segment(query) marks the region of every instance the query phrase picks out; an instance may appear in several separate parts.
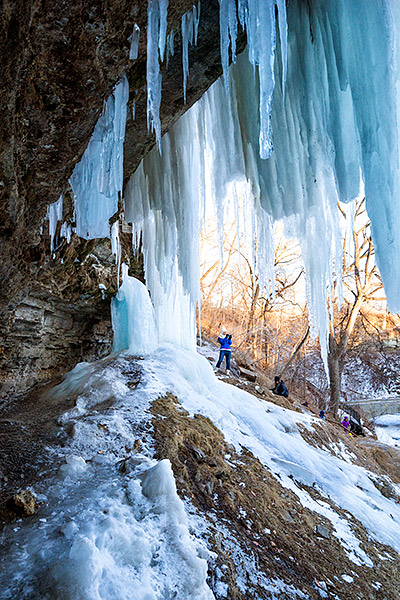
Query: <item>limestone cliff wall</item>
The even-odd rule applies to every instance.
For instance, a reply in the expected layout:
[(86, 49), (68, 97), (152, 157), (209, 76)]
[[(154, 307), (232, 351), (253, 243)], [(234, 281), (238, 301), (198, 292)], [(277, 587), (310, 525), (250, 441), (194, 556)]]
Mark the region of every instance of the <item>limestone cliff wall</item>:
[[(136, 101), (136, 119), (127, 121), (124, 170), (125, 181), (132, 174), (142, 158), (155, 143), (154, 136), (147, 131), (146, 106), (146, 47), (147, 3), (122, 0), (80, 0), (51, 2), (47, 0), (4, 0), (0, 17), (0, 59), (1, 63), (0, 124), (0, 315), (0, 373), (3, 395), (28, 388), (33, 382), (41, 381), (73, 366), (77, 361), (103, 354), (110, 348), (110, 330), (109, 295), (103, 301), (97, 285), (106, 278), (110, 291), (117, 276), (110, 257), (109, 242), (100, 241), (102, 250), (96, 258), (98, 268), (87, 271), (86, 257), (93, 253), (95, 245), (74, 241), (69, 251), (63, 243), (56, 251), (54, 260), (50, 257), (47, 227), (43, 222), (47, 206), (67, 191), (69, 177), (85, 149), (104, 103), (122, 72), (126, 72), (130, 83), (129, 107)], [(182, 14), (193, 7), (192, 0), (169, 0), (168, 28), (175, 31), (175, 53), (167, 66), (163, 65), (163, 94), (161, 117), (164, 132), (198, 99), (220, 74), (219, 41), (219, 0), (202, 0), (198, 47), (190, 47), (190, 71), (186, 106), (183, 101), (180, 23)], [(129, 38), (136, 22), (141, 30), (138, 60), (129, 60)], [(238, 44), (242, 49), (245, 42), (243, 34)], [(63, 213), (73, 210), (67, 204)], [(128, 240), (125, 253), (129, 260)]]

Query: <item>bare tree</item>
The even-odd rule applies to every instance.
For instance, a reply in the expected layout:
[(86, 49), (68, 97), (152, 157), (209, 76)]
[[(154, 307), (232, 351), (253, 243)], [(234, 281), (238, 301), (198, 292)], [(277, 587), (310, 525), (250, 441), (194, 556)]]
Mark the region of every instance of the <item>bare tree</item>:
[(201, 287), (202, 291), (202, 331), (206, 333), (219, 327), (222, 323), (234, 332), (236, 349), (240, 350), (248, 362), (276, 370), (288, 360), (299, 336), (299, 325), (304, 335), (303, 318), (300, 323), (295, 323), (290, 313), (295, 308), (300, 315), (304, 314), (296, 302), (295, 289), (303, 273), (299, 260), (299, 248), (292, 240), (280, 239), (274, 255), (275, 290), (267, 289), (261, 284), (257, 271), (256, 259), (249, 244), (244, 243), (238, 244), (236, 227), (232, 226), (225, 231), (224, 240), (224, 262), (221, 269), (220, 261), (211, 261), (209, 257), (217, 255), (216, 240), (216, 232), (209, 229), (204, 237), (202, 255), (206, 257), (202, 265)]
[(354, 330), (356, 322), (362, 308), (371, 300), (382, 300), (377, 295), (383, 288), (381, 278), (374, 260), (374, 250), (370, 230), (370, 223), (366, 215), (365, 198), (356, 202), (352, 234), (355, 253), (351, 256), (344, 242), (343, 263), (343, 282), (345, 290), (344, 306), (339, 311), (337, 297), (333, 302), (333, 310), (330, 316), (330, 325), (328, 349), (328, 363), (330, 394), (329, 409), (336, 415), (339, 406), (341, 390), (341, 377), (350, 337)]

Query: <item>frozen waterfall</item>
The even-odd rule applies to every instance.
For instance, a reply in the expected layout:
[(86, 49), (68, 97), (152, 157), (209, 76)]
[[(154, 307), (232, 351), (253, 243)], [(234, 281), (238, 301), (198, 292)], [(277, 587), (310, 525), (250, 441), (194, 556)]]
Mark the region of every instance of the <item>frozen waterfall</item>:
[[(206, 197), (213, 199), (218, 227), (222, 231), (226, 203), (236, 203), (235, 187), (240, 182), (248, 186), (254, 215), (253, 234), (257, 240), (259, 280), (266, 285), (272, 277), (271, 228), (274, 220), (283, 220), (287, 234), (299, 238), (306, 270), (309, 311), (315, 332), (319, 329), (323, 346), (327, 335), (327, 295), (335, 277), (335, 266), (341, 263), (340, 234), (336, 208), (337, 201), (349, 202), (365, 190), (377, 260), (384, 282), (390, 310), (397, 311), (400, 306), (400, 205), (397, 199), (400, 193), (398, 127), (400, 67), (399, 55), (400, 9), (395, 0), (373, 3), (339, 0), (289, 3), (286, 10), (285, 1), (220, 0), (221, 57), (224, 74), (162, 139), (159, 115), (162, 87), (159, 61), (164, 59), (167, 36), (167, 0), (151, 0), (148, 5), (147, 90), (149, 124), (156, 132), (158, 147), (146, 156), (124, 190), (126, 219), (134, 225), (134, 245), (142, 232), (146, 279), (154, 307), (160, 339), (194, 347), (195, 305), (199, 295), (198, 240)], [(108, 219), (117, 209), (117, 196), (122, 187), (122, 147), (126, 113), (127, 81), (123, 79), (108, 102), (83, 158), (70, 178), (74, 189), (78, 234), (85, 238), (110, 235)], [(188, 43), (197, 36), (199, 8), (191, 14), (190, 28), (183, 24), (185, 89), (188, 70)], [(248, 48), (237, 58), (236, 39), (239, 25), (247, 30)]]
[[(146, 278), (157, 311), (159, 306), (166, 306), (165, 298), (182, 285), (188, 296), (185, 307), (187, 316), (187, 302), (191, 304), (192, 314), (198, 295), (199, 234), (206, 199), (210, 199), (214, 205), (217, 222), (222, 233), (225, 212), (229, 203), (238, 203), (234, 185), (250, 183), (250, 198), (255, 216), (255, 229), (250, 232), (257, 237), (259, 274), (260, 280), (268, 286), (273, 275), (271, 243), (273, 219), (285, 219), (287, 229), (302, 241), (303, 255), (309, 274), (309, 300), (314, 323), (324, 332), (326, 313), (325, 303), (326, 291), (325, 282), (330, 280), (334, 261), (340, 259), (340, 233), (336, 217), (336, 195), (329, 195), (330, 191), (335, 189), (333, 180), (328, 190), (328, 181), (321, 177), (319, 189), (321, 200), (317, 208), (313, 201), (314, 197), (303, 196), (294, 201), (295, 190), (287, 197), (282, 191), (282, 185), (291, 185), (287, 180), (271, 189), (267, 182), (271, 180), (271, 170), (277, 168), (275, 159), (262, 160), (257, 152), (259, 132), (258, 105), (258, 87), (254, 85), (254, 72), (245, 52), (230, 69), (230, 83), (228, 96), (222, 80), (217, 81), (196, 105), (192, 107), (161, 140), (161, 156), (156, 148), (144, 159), (125, 190), (125, 218), (134, 225), (136, 231), (142, 231)], [(163, 331), (164, 320), (159, 320), (161, 340), (177, 341)], [(284, 155), (278, 168), (283, 166), (288, 157)]]
[[(248, 33), (248, 49), (236, 59), (235, 44), (237, 29), (235, 2), (221, 1), (221, 47), (225, 84), (218, 80), (203, 97), (161, 140), (162, 157), (154, 150), (145, 158), (129, 183), (125, 193), (126, 219), (143, 231), (146, 272), (153, 300), (160, 297), (160, 288), (167, 291), (176, 277), (190, 297), (192, 309), (198, 296), (198, 234), (206, 193), (213, 197), (219, 227), (223, 224), (224, 202), (235, 202), (235, 194), (227, 195), (232, 183), (246, 181), (251, 185), (259, 252), (257, 261), (260, 280), (266, 283), (271, 273), (271, 258), (264, 249), (271, 245), (271, 221), (283, 219), (287, 233), (300, 239), (307, 276), (307, 292), (311, 319), (324, 345), (327, 333), (327, 294), (335, 276), (335, 265), (341, 265), (340, 233), (336, 207), (337, 201), (348, 202), (357, 197), (364, 184), (378, 265), (382, 274), (391, 311), (400, 307), (399, 273), (400, 227), (398, 152), (398, 9), (394, 2), (376, 3), (335, 1), (328, 3), (316, 0), (309, 9), (303, 2), (288, 4), (286, 39), (286, 16), (283, 2), (279, 3), (279, 40), (275, 39), (275, 2), (266, 3), (263, 9), (273, 11), (270, 16), (268, 40), (259, 39), (260, 32), (254, 23), (268, 21), (266, 14), (254, 14), (256, 3), (239, 1), (239, 18)], [(229, 46), (236, 64), (227, 68)], [(272, 70), (268, 74), (263, 65), (267, 57)], [(274, 60), (276, 43), (280, 59)], [(272, 109), (269, 99), (274, 94)]]

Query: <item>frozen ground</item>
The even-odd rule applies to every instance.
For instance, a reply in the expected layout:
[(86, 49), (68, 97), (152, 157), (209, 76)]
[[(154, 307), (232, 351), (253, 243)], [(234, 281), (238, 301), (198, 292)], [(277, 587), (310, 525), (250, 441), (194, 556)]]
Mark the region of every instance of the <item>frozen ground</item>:
[[(299, 425), (310, 429), (315, 418), (276, 406), (216, 378), (205, 356), (166, 343), (146, 359), (132, 360), (126, 353), (92, 364), (79, 364), (51, 394), (75, 399), (75, 406), (60, 418), (60, 436), (69, 435), (64, 446), (48, 450), (57, 473), (33, 489), (43, 503), (38, 517), (7, 525), (0, 540), (7, 557), (0, 576), (0, 599), (39, 599), (125, 600), (165, 600), (175, 598), (199, 600), (224, 597), (225, 587), (217, 582), (212, 593), (207, 582), (207, 559), (211, 558), (201, 535), (206, 526), (199, 516), (178, 498), (169, 461), (154, 461), (149, 408), (152, 401), (168, 393), (174, 394), (188, 412), (207, 415), (235, 448), (247, 447), (288, 488), (296, 494), (303, 505), (331, 520), (334, 533), (354, 564), (373, 567), (373, 562), (362, 548), (348, 520), (333, 510), (330, 500), (353, 515), (366, 527), (372, 537), (400, 551), (400, 506), (380, 493), (365, 470), (324, 450), (310, 446), (300, 434)], [(262, 585), (278, 597), (285, 584), (271, 578)], [(314, 500), (303, 486), (312, 486), (326, 498), (327, 502)], [(301, 591), (293, 589), (290, 597), (301, 597)]]
[[(372, 352), (359, 355), (349, 352), (345, 361), (342, 379), (342, 389), (348, 401), (358, 401), (388, 398), (400, 396), (399, 382), (400, 378), (400, 365), (399, 354), (397, 350), (388, 352)], [(308, 369), (307, 378), (320, 390), (327, 389), (327, 380), (321, 357), (316, 353), (308, 357)]]
[(400, 414), (392, 415), (383, 415), (374, 420), (375, 425), (375, 429), (378, 439), (382, 442), (391, 446), (400, 447)]

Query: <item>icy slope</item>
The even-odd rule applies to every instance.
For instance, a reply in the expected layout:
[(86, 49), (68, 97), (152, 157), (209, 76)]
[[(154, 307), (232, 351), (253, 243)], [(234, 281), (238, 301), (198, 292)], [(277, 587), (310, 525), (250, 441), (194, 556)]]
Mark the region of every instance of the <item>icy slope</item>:
[[(207, 583), (207, 559), (210, 555), (199, 535), (205, 526), (201, 516), (194, 517), (188, 499), (185, 507), (177, 495), (169, 461), (154, 461), (150, 405), (161, 396), (172, 392), (189, 412), (208, 415), (232, 445), (247, 448), (279, 478), (282, 485), (294, 491), (303, 505), (330, 519), (336, 536), (353, 563), (373, 568), (373, 562), (361, 547), (349, 521), (335, 511), (329, 503), (314, 500), (302, 484), (311, 486), (359, 519), (375, 539), (400, 550), (400, 507), (377, 491), (365, 470), (320, 449), (311, 447), (300, 435), (298, 426), (310, 427), (314, 418), (287, 410), (257, 398), (216, 378), (208, 361), (198, 354), (172, 345), (164, 345), (145, 359), (134, 359), (126, 354), (115, 355), (97, 363), (78, 365), (52, 393), (75, 399), (75, 407), (60, 417), (60, 436), (65, 446), (49, 449), (55, 472), (34, 489), (44, 503), (37, 518), (20, 521), (4, 528), (1, 541), (8, 558), (0, 576), (0, 598), (113, 600), (206, 599), (215, 597)], [(300, 591), (286, 589), (289, 598), (303, 597)]]
[(227, 441), (239, 449), (241, 445), (252, 451), (271, 471), (279, 476), (283, 485), (293, 490), (305, 505), (329, 517), (336, 528), (336, 535), (349, 545), (349, 551), (354, 552), (354, 560), (369, 561), (352, 535), (348, 524), (326, 505), (318, 505), (296, 482), (309, 486), (313, 485), (325, 496), (355, 516), (376, 538), (400, 551), (400, 506), (384, 497), (374, 485), (364, 469), (309, 445), (300, 435), (298, 425), (310, 426), (317, 418), (299, 414), (259, 399), (235, 387), (220, 381), (215, 377), (207, 360), (200, 356), (167, 344), (158, 350), (156, 357), (150, 357), (144, 368), (149, 378), (146, 390), (155, 395), (171, 392), (177, 396), (185, 409), (192, 413), (200, 413), (208, 416), (223, 433)]
[(382, 442), (389, 445), (400, 447), (400, 414), (391, 415), (393, 414), (387, 414), (379, 417), (375, 420), (375, 428), (378, 439)]
[[(140, 378), (140, 372), (132, 369), (123, 357), (90, 364), (79, 364), (52, 393), (68, 396), (77, 395), (76, 407), (62, 416), (59, 423), (72, 431), (72, 442), (64, 449), (51, 449), (53, 465), (63, 462), (56, 473), (36, 491), (46, 506), (40, 512), (40, 520), (25, 520), (4, 529), (1, 539), (4, 555), (8, 557), (0, 576), (0, 598), (106, 600), (152, 600), (178, 597), (196, 600), (209, 600), (214, 597), (206, 582), (208, 552), (189, 532), (189, 526), (183, 503), (177, 496), (174, 479), (169, 461), (156, 461), (151, 458), (151, 439), (144, 433), (150, 428), (150, 416), (147, 412), (150, 396), (146, 391), (132, 390), (127, 386), (128, 376)], [(142, 437), (142, 451), (125, 461), (139, 437)]]

